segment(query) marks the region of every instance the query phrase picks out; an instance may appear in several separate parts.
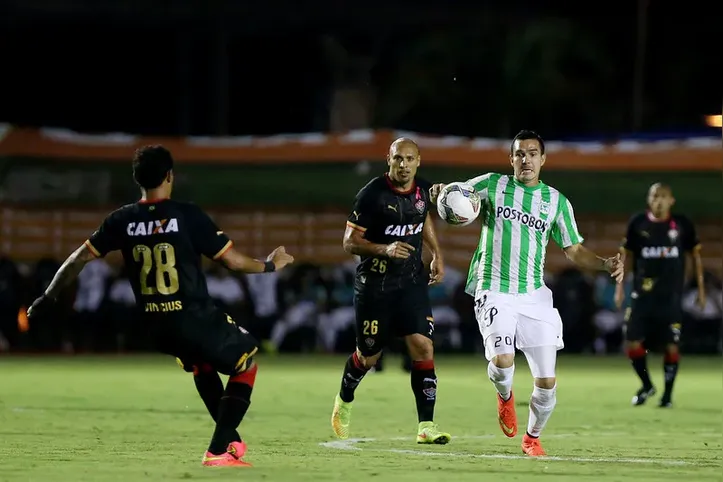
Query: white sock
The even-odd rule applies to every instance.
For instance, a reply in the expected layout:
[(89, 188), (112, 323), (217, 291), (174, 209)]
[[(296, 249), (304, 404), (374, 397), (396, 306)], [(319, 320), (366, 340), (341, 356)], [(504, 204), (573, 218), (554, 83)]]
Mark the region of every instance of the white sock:
[(491, 362), (488, 365), (488, 375), (501, 397), (505, 401), (510, 399), (513, 380), (514, 370), (515, 369), (514, 365), (508, 368), (500, 368), (496, 366)]
[(527, 433), (534, 437), (539, 437), (553, 411), (556, 404), (556, 386), (551, 389), (545, 389), (534, 386), (529, 405), (530, 406)]

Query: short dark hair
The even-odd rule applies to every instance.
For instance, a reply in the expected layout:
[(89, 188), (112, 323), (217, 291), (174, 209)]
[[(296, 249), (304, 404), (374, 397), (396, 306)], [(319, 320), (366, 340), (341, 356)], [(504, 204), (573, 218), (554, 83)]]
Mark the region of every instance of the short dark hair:
[(154, 189), (161, 185), (168, 174), (173, 168), (173, 159), (169, 150), (160, 145), (149, 145), (138, 148), (135, 152), (133, 158), (133, 175), (134, 179), (139, 186), (145, 189)]
[(537, 140), (540, 146), (541, 154), (545, 154), (545, 143), (541, 136), (534, 131), (530, 130), (521, 130), (513, 139), (510, 145), (510, 154), (513, 154), (513, 148), (515, 141), (522, 140), (528, 140), (533, 139)]

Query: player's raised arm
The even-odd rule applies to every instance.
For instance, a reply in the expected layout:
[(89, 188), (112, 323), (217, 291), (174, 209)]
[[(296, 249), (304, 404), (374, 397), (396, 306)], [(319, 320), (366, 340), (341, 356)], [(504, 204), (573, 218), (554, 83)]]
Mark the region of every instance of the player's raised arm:
[[(467, 184), (475, 188), (475, 189), (483, 200), (485, 199), (488, 193), (488, 187), (493, 177), (493, 173), (487, 173), (465, 181), (463, 181)], [(432, 186), (429, 193), (431, 202), (435, 205), (440, 192), (447, 185), (443, 183), (439, 183)]]
[(429, 284), (434, 284), (442, 282), (444, 277), (444, 264), (441, 249), (436, 234), (436, 232), (431, 214), (427, 213), (425, 224), (423, 230), (423, 241), (426, 246), (428, 246), (432, 254), (432, 259), (430, 265), (430, 279)]
[(261, 273), (277, 271), (283, 268), (287, 265), (293, 263), (294, 257), (285, 252), (285, 246), (279, 246), (269, 254), (265, 261), (258, 260), (245, 255), (230, 247), (221, 254), (217, 259), (221, 261), (225, 266), (232, 270), (247, 273)]
[(193, 240), (198, 252), (215, 261), (220, 261), (228, 268), (232, 270), (251, 274), (278, 271), (295, 260), (286, 252), (283, 246), (278, 247), (268, 255), (265, 261), (259, 260), (245, 255), (234, 249), (233, 243), (205, 212), (198, 208), (192, 215), (191, 221), (194, 225)]
[(582, 245), (583, 239), (578, 230), (572, 206), (566, 198), (561, 195), (560, 200), (561, 205), (558, 214), (552, 227), (552, 235), (554, 240), (563, 250), (568, 258), (578, 266), (584, 269), (603, 271), (607, 271), (618, 283), (622, 282), (624, 274), (624, 266), (620, 254), (609, 258), (601, 257)]

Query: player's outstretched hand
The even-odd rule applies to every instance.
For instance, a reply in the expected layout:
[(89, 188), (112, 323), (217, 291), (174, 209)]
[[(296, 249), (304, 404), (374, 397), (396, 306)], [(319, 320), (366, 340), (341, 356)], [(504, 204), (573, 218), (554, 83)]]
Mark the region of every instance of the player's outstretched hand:
[(400, 241), (396, 241), (386, 246), (385, 253), (389, 258), (396, 259), (407, 259), (415, 249), (412, 245)]
[(438, 184), (434, 184), (430, 189), (429, 194), (431, 202), (436, 204), (437, 199), (441, 191), (445, 186), (445, 184), (439, 183)]
[(27, 312), (27, 316), (30, 320), (42, 317), (47, 313), (54, 303), (53, 299), (44, 295), (42, 295), (34, 301), (30, 307)]
[(442, 282), (444, 278), (444, 265), (441, 259), (436, 258), (431, 261), (430, 267), (430, 278), (429, 285), (437, 284)]
[(605, 261), (605, 265), (606, 269), (610, 274), (612, 278), (614, 278), (617, 283), (622, 283), (624, 278), (624, 262), (620, 254), (618, 254), (614, 257), (608, 258)]
[(267, 257), (267, 261), (273, 262), (275, 266), (277, 271), (294, 262), (294, 257), (287, 253), (284, 246), (279, 246)]

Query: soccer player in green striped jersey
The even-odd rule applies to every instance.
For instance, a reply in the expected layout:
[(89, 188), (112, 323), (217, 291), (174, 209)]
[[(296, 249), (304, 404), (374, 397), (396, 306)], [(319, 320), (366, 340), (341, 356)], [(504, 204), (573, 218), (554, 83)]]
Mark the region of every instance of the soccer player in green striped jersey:
[[(540, 181), (540, 171), (546, 160), (544, 140), (533, 131), (523, 130), (512, 141), (509, 157), (513, 170), (513, 175), (488, 173), (466, 181), (479, 192), (483, 202), (481, 214), (482, 229), (480, 241), (471, 260), (466, 288), (467, 293), (475, 297), (475, 313), (484, 342), (489, 377), (498, 391), (498, 417), (500, 426), (506, 436), (513, 437), (517, 434), (517, 419), (512, 389), (515, 346), (525, 354), (534, 379), (534, 386), (530, 401), (528, 427), (522, 441), (523, 452), (531, 456), (545, 455), (539, 437), (556, 404), (556, 381), (555, 374), (557, 350), (563, 348), (561, 317), (553, 306), (552, 293), (543, 281), (546, 247), (551, 237), (563, 250), (568, 258), (583, 269), (607, 271), (618, 281), (622, 281), (623, 267), (620, 256), (602, 258), (583, 246), (583, 239), (578, 230), (571, 203), (562, 193)], [(434, 203), (444, 184), (435, 184), (431, 190), (431, 198)]]

